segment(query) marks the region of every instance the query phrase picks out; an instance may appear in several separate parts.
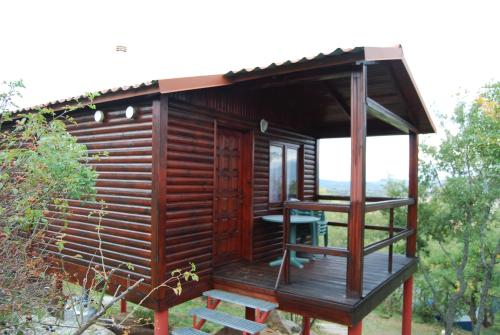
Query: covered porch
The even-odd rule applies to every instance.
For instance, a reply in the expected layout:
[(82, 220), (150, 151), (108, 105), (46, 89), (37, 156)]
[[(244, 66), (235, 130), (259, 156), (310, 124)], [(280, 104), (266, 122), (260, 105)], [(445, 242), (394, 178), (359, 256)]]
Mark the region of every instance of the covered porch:
[[(288, 108), (290, 131), (314, 137), (316, 152), (314, 156), (300, 149), (278, 143), (276, 147), (283, 146), (282, 155), (287, 163), (287, 155), (297, 156), (298, 166), (297, 191), (293, 191), (286, 183), (288, 171), (284, 163), (282, 168), (283, 182), (277, 192), (272, 191), (272, 169), (271, 154), (273, 143), (269, 141), (269, 174), (262, 178), (262, 184), (268, 184), (260, 199), (268, 197), (260, 210), (254, 210), (253, 227), (250, 232), (254, 235), (250, 253), (253, 257), (214, 268), (213, 287), (277, 302), (282, 310), (304, 315), (304, 320), (319, 318), (347, 325), (350, 335), (361, 334), (362, 319), (404, 282), (403, 334), (411, 333), (412, 275), (417, 270), (416, 246), (417, 208), (418, 134), (432, 131), (433, 127), (404, 62), (368, 60), (349, 62), (332, 67), (324, 66), (301, 68), (315, 62), (306, 63), (230, 74), (229, 78), (262, 97), (278, 111), (271, 115), (270, 126), (277, 126), (274, 118), (282, 108)], [(366, 137), (372, 135), (396, 135), (408, 135), (408, 195), (404, 198), (366, 197)], [(318, 160), (318, 139), (349, 136), (351, 143), (350, 196), (321, 195), (319, 191)], [(347, 217), (346, 222), (328, 222), (329, 226), (346, 229), (347, 241), (345, 247), (316, 245), (290, 240), (290, 215), (293, 210), (344, 213)], [(262, 227), (262, 217), (270, 214), (283, 214), (283, 225), (277, 249), (277, 239), (263, 242), (255, 232)], [(388, 211), (388, 222), (382, 225), (367, 225), (364, 220), (367, 213), (382, 210)], [(302, 269), (291, 265), (290, 261), (293, 251), (317, 255)], [(270, 267), (267, 259), (254, 251), (258, 249), (274, 251), (285, 259), (279, 267)], [(406, 224), (397, 228), (394, 224), (394, 210), (400, 207), (406, 208)], [(385, 233), (384, 237), (372, 243), (365, 243), (365, 230), (373, 230)], [(405, 242), (405, 254), (395, 254), (393, 245), (400, 241)], [(315, 181), (311, 182), (306, 174), (315, 172)], [(288, 201), (291, 196), (297, 197), (300, 201)], [(254, 174), (260, 175), (260, 168), (257, 172), (254, 164)]]

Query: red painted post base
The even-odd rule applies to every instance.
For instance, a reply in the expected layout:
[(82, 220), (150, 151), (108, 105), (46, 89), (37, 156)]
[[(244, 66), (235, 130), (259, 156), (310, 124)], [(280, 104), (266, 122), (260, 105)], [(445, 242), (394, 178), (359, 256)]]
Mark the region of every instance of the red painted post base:
[(245, 310), (245, 318), (248, 320), (255, 321), (256, 319), (256, 313), (255, 309), (250, 307), (246, 307)]
[(403, 291), (403, 301), (402, 322), (402, 335), (411, 335), (412, 311), (412, 307), (413, 285), (413, 275), (404, 282)]
[(127, 301), (125, 299), (121, 299), (120, 302), (120, 313), (127, 313)]
[(155, 311), (154, 314), (154, 335), (169, 335), (168, 309), (161, 311)]
[(362, 323), (361, 321), (356, 324), (356, 325), (349, 327), (348, 328), (348, 335), (362, 335)]
[(310, 335), (311, 323), (310, 317), (303, 316), (303, 320), (302, 335)]

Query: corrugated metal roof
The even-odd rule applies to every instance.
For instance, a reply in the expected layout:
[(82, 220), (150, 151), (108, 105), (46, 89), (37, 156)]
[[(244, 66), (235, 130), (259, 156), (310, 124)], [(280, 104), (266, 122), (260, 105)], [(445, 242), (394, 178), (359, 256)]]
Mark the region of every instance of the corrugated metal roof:
[[(104, 96), (109, 95), (115, 93), (119, 93), (137, 90), (140, 89), (154, 87), (159, 83), (156, 79), (152, 81), (148, 81), (133, 85), (130, 85), (113, 88), (101, 90), (91, 93), (97, 93), (98, 96)], [(15, 112), (26, 112), (43, 108), (56, 105), (70, 104), (74, 103), (79, 102), (88, 98), (88, 94), (81, 94), (81, 95), (68, 98), (51, 101), (44, 104), (19, 109)]]
[(235, 71), (231, 71), (224, 74), (224, 77), (230, 78), (232, 77), (250, 73), (256, 73), (262, 71), (270, 70), (279, 67), (284, 67), (312, 61), (320, 60), (326, 58), (335, 57), (346, 54), (364, 53), (364, 47), (356, 47), (354, 48), (338, 48), (331, 52), (326, 54), (320, 53), (312, 57), (304, 57), (297, 60), (288, 60), (281, 63), (272, 63), (267, 66), (263, 67), (246, 68)]

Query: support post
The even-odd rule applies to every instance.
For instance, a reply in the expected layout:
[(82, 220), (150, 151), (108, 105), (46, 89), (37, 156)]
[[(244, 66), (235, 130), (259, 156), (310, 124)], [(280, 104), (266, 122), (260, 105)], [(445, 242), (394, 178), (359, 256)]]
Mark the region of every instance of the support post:
[(415, 230), (415, 234), (407, 238), (406, 253), (407, 257), (414, 257), (416, 254), (416, 244), (417, 222), (418, 189), (418, 135), (414, 133), (410, 133), (409, 138), (409, 176), (408, 197), (414, 199), (413, 205), (408, 206), (407, 219), (407, 228)]
[(168, 317), (169, 313), (168, 309), (164, 309), (166, 310), (156, 311), (154, 313), (154, 335), (168, 335), (169, 333), (169, 324)]
[(151, 202), (151, 281), (152, 287), (160, 287), (152, 294), (151, 298), (158, 304), (156, 309), (160, 309), (160, 301), (164, 299), (167, 291), (165, 287), (160, 285), (166, 280), (165, 245), (166, 206), (167, 150), (168, 110), (168, 99), (167, 95), (163, 95), (158, 99), (154, 100), (152, 106), (152, 175)]
[(310, 317), (306, 316), (303, 316), (303, 320), (302, 335), (310, 335), (311, 323)]
[[(415, 199), (414, 204), (408, 207), (407, 222), (407, 227), (415, 230), (415, 233), (411, 236), (407, 238), (406, 251), (406, 255), (409, 257), (415, 257), (416, 253), (417, 214), (418, 194), (418, 134), (414, 133), (410, 133), (409, 138), (409, 178), (408, 197)], [(404, 282), (403, 291), (403, 308), (402, 331), (402, 335), (411, 335), (412, 311), (413, 283), (413, 275)]]
[(127, 300), (125, 299), (121, 299), (120, 302), (120, 313), (127, 313)]
[(362, 321), (359, 321), (357, 324), (352, 326), (348, 327), (348, 335), (362, 335)]
[(245, 310), (245, 318), (248, 320), (254, 321), (256, 320), (255, 315), (256, 317), (255, 309), (250, 307), (246, 307)]
[(350, 199), (350, 206), (348, 230), (348, 243), (349, 257), (347, 261), (347, 272), (346, 295), (351, 298), (360, 298), (362, 295), (364, 231), (365, 201), (366, 147), (366, 65), (363, 65), (360, 71), (352, 72), (351, 79), (351, 176)]
[(403, 301), (402, 322), (402, 335), (411, 335), (412, 313), (412, 307), (413, 285), (413, 275), (404, 282), (403, 291)]

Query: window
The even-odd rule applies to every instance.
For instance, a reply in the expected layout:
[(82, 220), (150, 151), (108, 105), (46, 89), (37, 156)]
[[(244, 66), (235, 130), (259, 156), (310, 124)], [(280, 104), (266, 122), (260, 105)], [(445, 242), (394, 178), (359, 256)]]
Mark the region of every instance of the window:
[(297, 146), (286, 144), (271, 144), (269, 151), (270, 155), (269, 164), (269, 203), (280, 203), (286, 200), (299, 197), (299, 147)]

